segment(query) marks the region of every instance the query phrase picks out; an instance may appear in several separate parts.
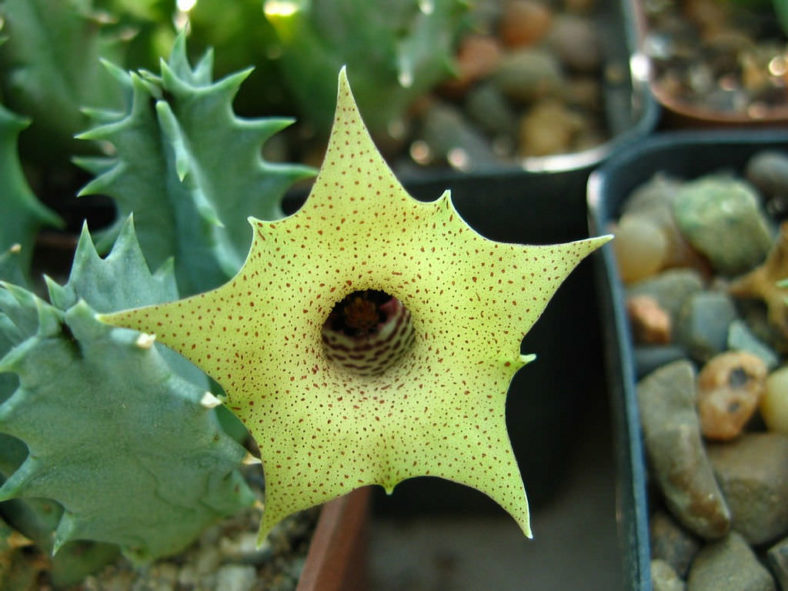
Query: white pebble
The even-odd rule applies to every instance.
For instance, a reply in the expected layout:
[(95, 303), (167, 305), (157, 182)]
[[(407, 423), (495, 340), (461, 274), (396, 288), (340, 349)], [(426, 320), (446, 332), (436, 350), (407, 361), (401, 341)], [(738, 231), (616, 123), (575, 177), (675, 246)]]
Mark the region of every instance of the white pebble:
[(216, 582), (217, 589), (224, 591), (251, 591), (256, 581), (257, 575), (255, 568), (251, 566), (235, 565), (225, 565), (220, 568), (217, 573)]

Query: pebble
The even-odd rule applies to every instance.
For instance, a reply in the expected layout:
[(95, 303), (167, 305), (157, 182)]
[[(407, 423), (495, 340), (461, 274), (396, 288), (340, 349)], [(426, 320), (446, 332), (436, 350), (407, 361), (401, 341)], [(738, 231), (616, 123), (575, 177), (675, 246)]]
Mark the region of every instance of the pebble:
[(563, 99), (567, 104), (584, 110), (588, 112), (600, 112), (603, 108), (603, 90), (600, 84), (596, 78), (592, 76), (576, 76), (567, 81), (565, 95)]
[(453, 167), (462, 170), (468, 170), (493, 166), (499, 162), (488, 143), (481, 133), (470, 125), (457, 108), (449, 104), (436, 101), (429, 106), (421, 133), (422, 138), (432, 157), (449, 162)]
[(255, 585), (257, 574), (254, 567), (246, 565), (227, 564), (219, 568), (216, 575), (216, 586), (217, 590), (226, 591), (251, 591)]
[(760, 413), (768, 429), (788, 437), (788, 366), (783, 366), (770, 374), (766, 379), (765, 392), (760, 405)]
[(639, 345), (634, 348), (634, 357), (636, 368), (637, 378), (640, 379), (655, 370), (674, 361), (688, 358), (689, 356), (686, 350), (679, 345), (671, 344), (669, 345)]
[(264, 540), (260, 548), (257, 547), (257, 533), (249, 531), (241, 531), (238, 535), (230, 537), (223, 538), (220, 542), (219, 548), (221, 553), (223, 562), (229, 562), (247, 564), (260, 564), (271, 559), (273, 553), (273, 549), (268, 539)]
[(603, 59), (597, 24), (590, 19), (571, 14), (561, 14), (556, 17), (546, 43), (569, 70), (582, 73), (594, 73), (601, 69)]
[(788, 154), (780, 151), (764, 150), (750, 158), (746, 166), (745, 177), (768, 199), (783, 197), (788, 197)]
[(744, 427), (756, 411), (764, 391), (767, 372), (766, 366), (760, 358), (749, 353), (728, 351), (712, 357), (703, 367), (697, 377), (698, 397), (697, 405), (702, 434), (708, 439), (722, 441), (732, 440), (740, 435)]
[(679, 525), (669, 513), (658, 509), (650, 518), (650, 535), (651, 555), (652, 559), (664, 561), (682, 578), (686, 576), (692, 561), (700, 548), (700, 544), (698, 540)]
[(747, 271), (762, 261), (770, 249), (772, 241), (767, 221), (759, 205), (759, 198), (752, 186), (743, 181), (723, 176), (710, 176), (684, 183), (679, 189), (674, 202), (674, 212), (678, 225), (691, 244), (708, 258), (715, 270), (725, 275), (733, 275)]
[(728, 334), (730, 325), (737, 317), (737, 312), (734, 301), (728, 294), (716, 291), (699, 291), (689, 296), (684, 304), (676, 321), (675, 340), (686, 348), (694, 359), (702, 363), (727, 349)]
[(739, 350), (748, 352), (760, 358), (769, 370), (774, 369), (779, 363), (779, 356), (772, 348), (757, 337), (743, 320), (737, 319), (732, 322), (729, 328), (728, 339), (728, 348), (732, 350)]
[(748, 433), (736, 441), (723, 444), (712, 444), (708, 446), (707, 452), (716, 476), (732, 514), (732, 527), (750, 543), (756, 545), (771, 542), (788, 534), (788, 437), (774, 433)]
[(666, 261), (668, 252), (668, 243), (666, 238), (659, 227), (647, 217), (640, 215), (624, 215), (612, 230), (615, 237), (612, 245), (616, 258), (619, 273), (623, 282), (628, 284), (638, 282), (653, 276), (662, 268)]
[(199, 549), (195, 562), (195, 569), (197, 573), (201, 575), (213, 572), (217, 569), (221, 561), (221, 555), (217, 546), (211, 545), (202, 545)]
[[(689, 269), (676, 269), (665, 271), (653, 277), (629, 286), (627, 290), (628, 296), (643, 295), (649, 295), (655, 298), (661, 307), (669, 313), (673, 326), (675, 326), (682, 308), (691, 295), (703, 289), (703, 280), (697, 271)], [(619, 238), (610, 243), (615, 245)]]
[(656, 559), (651, 561), (651, 571), (652, 587), (653, 591), (685, 591), (686, 587), (684, 582), (678, 576), (674, 569), (666, 562), (662, 560)]
[(508, 0), (504, 5), (503, 13), (500, 23), (499, 34), (505, 45), (512, 48), (534, 45), (544, 38), (550, 30), (553, 18), (552, 11), (546, 3), (536, 0)]
[(669, 509), (680, 523), (699, 536), (708, 539), (719, 538), (728, 532), (730, 524), (730, 512), (715, 479), (701, 439), (700, 427), (695, 409), (696, 397), (695, 384), (696, 378), (694, 368), (690, 362), (681, 360), (660, 368), (639, 382), (637, 393), (645, 446), (655, 477)]
[(767, 553), (767, 559), (770, 570), (779, 584), (780, 588), (784, 590), (788, 589), (788, 538), (785, 538), (770, 548)]
[(441, 90), (447, 92), (451, 95), (459, 95), (466, 91), (477, 82), (491, 75), (497, 68), (503, 56), (503, 49), (500, 43), (495, 37), (487, 35), (468, 35), (461, 40), (456, 57), (456, 77), (447, 81), (441, 86)]
[(465, 108), (467, 113), (482, 130), (493, 135), (514, 135), (517, 123), (517, 117), (511, 107), (495, 85), (488, 83), (484, 83), (476, 86), (467, 93), (465, 100)]
[(668, 344), (671, 340), (671, 320), (669, 314), (661, 307), (656, 299), (647, 295), (640, 295), (627, 298), (626, 308), (635, 344)]
[(738, 534), (733, 532), (720, 540), (709, 544), (701, 550), (692, 565), (689, 573), (687, 591), (776, 591), (774, 580), (769, 573), (760, 563), (744, 539)]
[(178, 568), (175, 564), (168, 562), (160, 562), (152, 565), (134, 584), (131, 588), (131, 591), (174, 591), (177, 583), (178, 575)]
[(550, 98), (539, 101), (529, 109), (521, 119), (519, 125), (519, 155), (525, 157), (538, 157), (566, 153), (572, 150), (575, 137), (584, 128), (585, 124), (581, 115), (565, 106), (563, 102), (554, 98)]
[(527, 48), (510, 52), (503, 57), (496, 72), (492, 75), (491, 80), (507, 98), (517, 103), (528, 104), (549, 96), (558, 96), (564, 83), (564, 79), (559, 62), (555, 56), (545, 49)]
[(667, 255), (664, 267), (695, 267), (702, 268), (704, 262), (698, 252), (693, 248), (682, 234), (676, 222), (673, 212), (673, 201), (680, 185), (679, 181), (667, 175), (657, 173), (649, 180), (635, 189), (626, 200), (622, 210), (622, 215), (635, 214), (643, 215), (652, 221), (662, 232), (668, 243)]

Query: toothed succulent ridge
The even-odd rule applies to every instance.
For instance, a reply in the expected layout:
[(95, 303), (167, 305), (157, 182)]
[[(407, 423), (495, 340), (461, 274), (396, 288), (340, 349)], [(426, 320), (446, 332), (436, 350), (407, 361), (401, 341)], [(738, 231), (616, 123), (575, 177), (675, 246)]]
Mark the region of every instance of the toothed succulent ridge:
[(0, 371), (17, 374), (20, 386), (0, 406), (0, 432), (24, 440), (30, 454), (0, 488), (0, 500), (25, 497), (51, 498), (64, 508), (54, 536), (54, 550), (71, 540), (92, 540), (118, 544), (126, 556), (139, 563), (182, 550), (213, 522), (253, 503), (253, 497), (238, 471), (246, 451), (222, 430), (213, 407), (203, 402), (207, 384), (193, 382), (205, 376), (169, 352), (163, 354), (150, 338), (136, 331), (113, 328), (99, 322), (95, 313), (143, 302), (166, 301), (177, 296), (170, 267), (152, 274), (147, 270), (130, 221), (125, 224), (109, 257), (100, 259), (86, 230), (82, 234), (68, 283), (62, 287), (49, 280), (51, 305), (21, 287), (0, 282), (0, 335), (13, 346), (0, 361)]
[(26, 119), (15, 114), (0, 105), (0, 253), (13, 249), (18, 256), (19, 268), (25, 274), (29, 267), (34, 238), (39, 227), (46, 224), (53, 225), (60, 225), (59, 217), (40, 203), (27, 183), (22, 169), (17, 150), (18, 134), (30, 124)]
[(160, 74), (127, 72), (108, 63), (107, 67), (126, 92), (128, 112), (92, 111), (92, 115), (97, 125), (79, 138), (110, 143), (115, 154), (106, 158), (79, 160), (82, 166), (98, 176), (81, 190), (81, 194), (102, 193), (114, 198), (123, 217), (134, 212), (139, 240), (150, 266), (157, 267), (170, 257), (175, 258), (175, 272), (180, 290), (188, 294), (216, 287), (235, 274), (244, 261), (250, 242), (246, 218), (251, 214), (268, 220), (282, 218), (281, 199), (293, 182), (314, 175), (312, 169), (304, 166), (266, 162), (261, 155), (262, 146), (269, 138), (290, 124), (291, 120), (279, 118), (242, 119), (233, 114), (232, 101), (240, 86), (251, 70), (241, 71), (216, 82), (212, 80), (212, 53), (208, 52), (192, 69), (187, 59), (185, 38), (180, 35), (167, 62), (162, 60)]

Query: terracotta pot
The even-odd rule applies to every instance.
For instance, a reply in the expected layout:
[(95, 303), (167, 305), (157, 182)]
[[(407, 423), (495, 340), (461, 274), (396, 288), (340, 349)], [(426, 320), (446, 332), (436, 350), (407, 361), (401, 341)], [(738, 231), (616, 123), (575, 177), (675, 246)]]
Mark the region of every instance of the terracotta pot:
[(328, 503), (322, 509), (320, 515), (296, 591), (362, 591), (367, 588), (367, 528), (371, 487), (364, 487)]
[(649, 33), (648, 21), (644, 6), (645, 0), (625, 0), (630, 6), (634, 18), (637, 40), (636, 45), (639, 50), (636, 61), (638, 65), (635, 69), (637, 77), (646, 82), (651, 95), (661, 109), (660, 127), (668, 129), (681, 128), (736, 128), (745, 127), (749, 128), (788, 127), (788, 105), (775, 106), (754, 114), (744, 112), (719, 110), (690, 103), (675, 96), (660, 85), (655, 75), (655, 68), (650, 63), (644, 49)]

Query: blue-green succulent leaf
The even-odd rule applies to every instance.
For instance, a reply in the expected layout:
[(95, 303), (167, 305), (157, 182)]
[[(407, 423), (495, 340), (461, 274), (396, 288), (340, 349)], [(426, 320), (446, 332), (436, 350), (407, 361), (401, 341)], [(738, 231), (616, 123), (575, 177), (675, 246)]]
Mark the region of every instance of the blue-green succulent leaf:
[(282, 217), (281, 199), (288, 188), (296, 181), (315, 174), (309, 167), (266, 162), (262, 156), (262, 146), (270, 137), (291, 123), (283, 118), (241, 119), (233, 113), (232, 102), (249, 69), (214, 82), (211, 75), (212, 58), (209, 52), (192, 69), (186, 57), (185, 37), (179, 35), (168, 62), (162, 61), (160, 75), (145, 72), (120, 74), (116, 68), (112, 73), (125, 89), (129, 106), (128, 111), (112, 122), (102, 117), (98, 126), (83, 134), (80, 138), (107, 142), (114, 147), (114, 155), (103, 164), (94, 160), (86, 162), (88, 168), (99, 175), (80, 192), (108, 194), (116, 200), (121, 216), (134, 212), (138, 238), (150, 266), (156, 267), (173, 257), (180, 292), (193, 293), (217, 286), (233, 275), (242, 264), (250, 243), (245, 221), (249, 213), (268, 220)]

